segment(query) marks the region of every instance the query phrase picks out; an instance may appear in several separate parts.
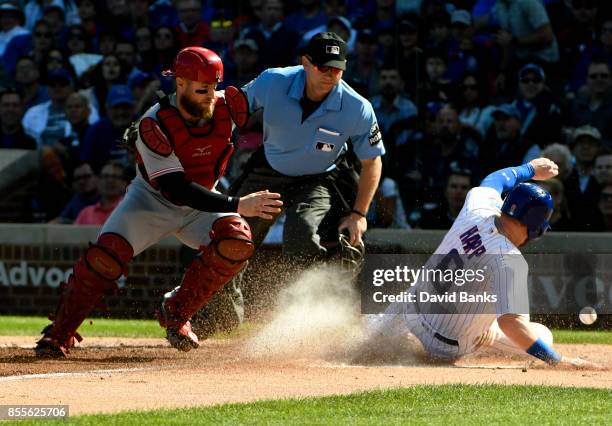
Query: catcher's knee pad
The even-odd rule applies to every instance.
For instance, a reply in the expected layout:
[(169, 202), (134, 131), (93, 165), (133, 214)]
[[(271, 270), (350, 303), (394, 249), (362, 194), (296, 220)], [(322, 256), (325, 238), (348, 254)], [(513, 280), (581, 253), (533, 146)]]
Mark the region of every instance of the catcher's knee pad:
[(215, 221), (210, 232), (211, 242), (208, 247), (214, 247), (217, 255), (231, 265), (244, 262), (251, 258), (254, 252), (255, 248), (252, 238), (250, 227), (244, 218), (237, 216), (225, 216)]
[(127, 265), (133, 255), (133, 249), (129, 242), (119, 234), (111, 233), (105, 233), (100, 236), (95, 244), (91, 244), (80, 259), (75, 266), (74, 271), (75, 277), (85, 285), (94, 288), (99, 288), (106, 289), (123, 275), (127, 275)]

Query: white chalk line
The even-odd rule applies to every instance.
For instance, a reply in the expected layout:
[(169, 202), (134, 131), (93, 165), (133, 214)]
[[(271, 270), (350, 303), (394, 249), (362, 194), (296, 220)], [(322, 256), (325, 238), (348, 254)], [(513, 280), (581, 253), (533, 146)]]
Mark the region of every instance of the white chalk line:
[(493, 370), (502, 369), (523, 369), (528, 367), (517, 365), (460, 365), (446, 364), (448, 365), (440, 364), (391, 364), (387, 365), (383, 364), (370, 364), (372, 365), (364, 364), (320, 364), (315, 367), (330, 368), (390, 368), (452, 368), (475, 369), (489, 369)]
[(129, 368), (107, 369), (94, 370), (79, 372), (68, 372), (46, 373), (6, 376), (0, 377), (0, 383), (3, 382), (22, 381), (38, 379), (58, 378), (75, 377), (84, 377), (101, 374), (125, 373), (157, 370), (161, 370), (164, 368), (156, 367), (144, 367), (140, 368)]

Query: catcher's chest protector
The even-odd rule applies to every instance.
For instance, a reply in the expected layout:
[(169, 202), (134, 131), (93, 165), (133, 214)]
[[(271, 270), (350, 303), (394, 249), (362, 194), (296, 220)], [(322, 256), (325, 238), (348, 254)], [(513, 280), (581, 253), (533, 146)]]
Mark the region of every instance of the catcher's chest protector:
[(232, 132), (232, 123), (228, 108), (223, 97), (217, 97), (212, 122), (204, 127), (188, 127), (180, 115), (178, 109), (170, 105), (162, 106), (157, 113), (158, 122), (170, 140), (175, 154), (179, 159), (184, 169), (186, 178), (212, 190), (217, 180), (223, 175), (234, 147), (230, 140)]

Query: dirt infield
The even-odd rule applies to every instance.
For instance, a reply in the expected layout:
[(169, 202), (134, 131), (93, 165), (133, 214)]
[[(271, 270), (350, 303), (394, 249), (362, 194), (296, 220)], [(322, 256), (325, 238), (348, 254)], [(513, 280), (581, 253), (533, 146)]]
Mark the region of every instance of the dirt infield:
[[(127, 339), (89, 338), (65, 360), (37, 360), (31, 351), (35, 337), (0, 337), (0, 404), (69, 404), (71, 414), (208, 405), (269, 399), (345, 394), (363, 390), (408, 386), (416, 384), (473, 383), (525, 384), (605, 388), (612, 389), (612, 371), (594, 372), (551, 369), (541, 364), (529, 365), (524, 360), (481, 356), (464, 359), (455, 366), (432, 365), (416, 358), (377, 361), (394, 363), (399, 365), (360, 365), (345, 354), (330, 356), (273, 355), (249, 354), (246, 339), (215, 339), (204, 342), (200, 349), (185, 354), (168, 347), (162, 339)], [(560, 351), (571, 356), (580, 356), (612, 367), (609, 345), (559, 345)]]

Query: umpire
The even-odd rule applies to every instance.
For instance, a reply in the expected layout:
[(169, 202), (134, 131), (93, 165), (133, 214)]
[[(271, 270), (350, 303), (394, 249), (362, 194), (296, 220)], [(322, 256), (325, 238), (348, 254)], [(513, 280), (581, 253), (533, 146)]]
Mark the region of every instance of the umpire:
[[(346, 68), (347, 43), (332, 31), (314, 35), (302, 53), (300, 66), (268, 69), (242, 88), (248, 99), (250, 114), (263, 109), (263, 146), (252, 155), (243, 174), (231, 189), (234, 194), (239, 195), (264, 190), (281, 193), (286, 217), (283, 236), (283, 253), (292, 259), (313, 260), (326, 257), (326, 249), (321, 243), (320, 226), (332, 207), (340, 200), (343, 204), (344, 216), (334, 224), (338, 231), (348, 230), (352, 246), (359, 244), (367, 226), (365, 215), (378, 186), (381, 173), (381, 157), (385, 152), (380, 131), (371, 104), (341, 79)], [(260, 245), (276, 218), (269, 219), (247, 218), (256, 247)], [(239, 292), (238, 277), (225, 290)], [(361, 170), (358, 175), (351, 165), (350, 156)], [(194, 330), (198, 328), (195, 320)]]

